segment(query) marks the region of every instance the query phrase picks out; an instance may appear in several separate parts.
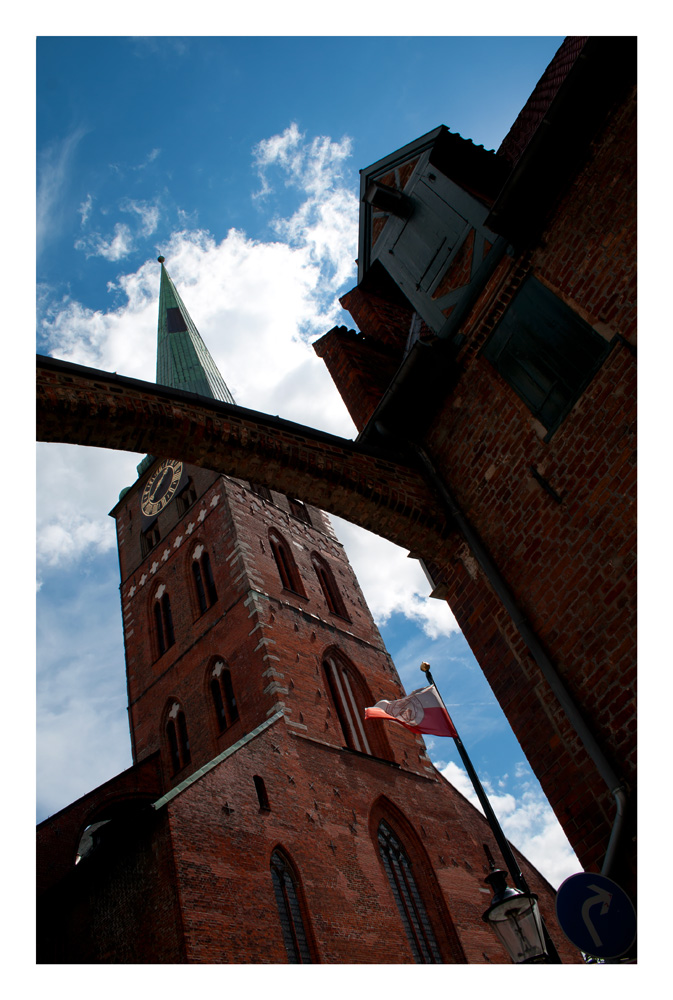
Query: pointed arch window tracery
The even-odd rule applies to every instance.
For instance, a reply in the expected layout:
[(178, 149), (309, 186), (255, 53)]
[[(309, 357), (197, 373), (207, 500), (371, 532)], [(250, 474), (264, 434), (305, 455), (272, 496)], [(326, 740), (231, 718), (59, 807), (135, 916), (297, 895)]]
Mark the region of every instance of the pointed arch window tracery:
[(191, 754), (185, 714), (179, 703), (175, 702), (169, 711), (165, 729), (173, 775), (191, 762)]
[(290, 964), (306, 964), (313, 963), (303, 908), (299, 896), (298, 878), (287, 856), (281, 850), (277, 849), (272, 853), (270, 866), (275, 898), (279, 915), (284, 942), (288, 957)]
[(230, 670), (221, 659), (216, 661), (211, 671), (210, 686), (217, 721), (220, 732), (225, 732), (227, 728), (239, 718), (239, 711), (234, 692)]
[(312, 564), (328, 607), (329, 611), (348, 621), (350, 621), (343, 599), (331, 568), (327, 563), (318, 553), (314, 552), (311, 556)]
[(434, 964), (443, 962), (440, 950), (413, 872), (412, 865), (401, 843), (385, 820), (381, 820), (378, 829), (378, 846), (381, 859), (416, 962), (420, 964)]
[(194, 550), (192, 560), (191, 569), (199, 610), (202, 615), (217, 602), (218, 598), (209, 555), (203, 544), (198, 544)]
[(358, 670), (341, 652), (334, 648), (326, 653), (323, 659), (323, 670), (332, 703), (343, 735), (344, 745), (350, 749), (388, 760), (394, 759), (382, 726), (364, 722), (364, 709), (373, 702), (371, 696)]
[(175, 642), (175, 636), (170, 598), (163, 583), (157, 590), (153, 603), (154, 630), (158, 657), (162, 656)]
[(283, 588), (292, 592), (302, 597), (306, 597), (305, 591), (294, 558), (287, 542), (276, 530), (270, 530), (269, 535), (269, 541), (281, 582)]

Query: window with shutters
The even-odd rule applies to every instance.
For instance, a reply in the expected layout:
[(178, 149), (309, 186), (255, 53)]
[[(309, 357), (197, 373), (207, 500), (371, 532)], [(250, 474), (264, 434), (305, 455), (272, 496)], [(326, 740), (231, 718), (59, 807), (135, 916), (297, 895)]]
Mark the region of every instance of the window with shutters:
[(273, 555), (277, 566), (280, 579), (283, 588), (303, 597), (306, 596), (294, 558), (286, 541), (275, 531), (270, 531), (269, 539)]
[(180, 515), (184, 515), (196, 501), (197, 498), (196, 489), (191, 478), (190, 477), (186, 485), (176, 497), (176, 502)]
[(272, 501), (272, 496), (271, 492), (267, 486), (260, 484), (250, 482), (250, 490), (263, 499), (268, 501)]
[(271, 877), (280, 920), (283, 938), (289, 962), (293, 964), (310, 963), (314, 961), (310, 948), (305, 917), (299, 895), (298, 878), (288, 858), (279, 850), (275, 850), (271, 857)]
[(146, 557), (159, 541), (161, 537), (158, 525), (155, 523), (151, 528), (141, 533), (140, 538), (142, 555)]
[(547, 430), (549, 436), (557, 429), (598, 370), (612, 347), (567, 305), (536, 279), (530, 275), (521, 286), (483, 350), (483, 354)]
[(288, 495), (287, 497), (290, 513), (298, 519), (308, 524), (311, 524), (310, 514), (304, 503), (301, 501)]
[(350, 621), (347, 611), (333, 573), (331, 568), (321, 556), (313, 552), (311, 558), (313, 567), (317, 577), (327, 605), (330, 612)]
[(416, 962), (420, 964), (442, 963), (442, 959), (434, 933), (414, 875), (411, 863), (402, 845), (386, 822), (382, 820), (378, 828), (378, 846), (381, 859)]
[(217, 594), (209, 554), (201, 543), (194, 549), (192, 560), (192, 573), (197, 601), (201, 615), (217, 602)]
[(232, 682), (230, 670), (220, 658), (212, 666), (210, 681), (210, 688), (219, 731), (223, 732), (239, 718), (239, 713)]

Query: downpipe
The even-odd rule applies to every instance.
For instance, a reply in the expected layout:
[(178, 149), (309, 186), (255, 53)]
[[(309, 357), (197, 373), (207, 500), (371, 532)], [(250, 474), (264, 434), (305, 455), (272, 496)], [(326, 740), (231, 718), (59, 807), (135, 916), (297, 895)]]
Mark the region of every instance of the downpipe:
[[(430, 458), (420, 445), (410, 441), (408, 443), (420, 461), (426, 473), (467, 543), (471, 551), (509, 615), (512, 621), (556, 697), (564, 712), (615, 801), (616, 812), (601, 872), (606, 877), (613, 867), (623, 830), (627, 800), (624, 784), (617, 776), (597, 742), (540, 641), (517, 603), (511, 590), (492, 559), (480, 537), (461, 510), (457, 502), (435, 468)], [(380, 425), (376, 428), (382, 433), (386, 433), (386, 428)]]

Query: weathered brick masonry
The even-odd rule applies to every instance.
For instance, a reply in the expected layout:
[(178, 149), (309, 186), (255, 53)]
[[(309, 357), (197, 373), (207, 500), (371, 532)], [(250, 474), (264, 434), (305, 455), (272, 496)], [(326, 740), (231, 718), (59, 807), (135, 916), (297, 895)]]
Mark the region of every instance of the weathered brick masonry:
[[(629, 82), (628, 40), (567, 39), (496, 157), (441, 128), (363, 171), (358, 287), (343, 299), (361, 330), (334, 329), (316, 344), (361, 432), (356, 444), (200, 395), (38, 358), (38, 437), (156, 455), (111, 511), (117, 523), (133, 767), (38, 826), (38, 961), (43, 962), (502, 962), (507, 960), (480, 917), (487, 904), (484, 843), (498, 856), (487, 822), (431, 767), (422, 738), (392, 724), (361, 722), (364, 706), (403, 691), (347, 560), (321, 509), (331, 511), (403, 545), (426, 564), (438, 595), (447, 598), (579, 857), (590, 871), (601, 868), (615, 818), (615, 802), (586, 739), (569, 719), (531, 652), (530, 631), (552, 662), (629, 801), (610, 874), (635, 895), (635, 656), (634, 439), (635, 431), (634, 94)], [(561, 367), (573, 386), (551, 384), (542, 403), (525, 395), (549, 374), (521, 335), (510, 317), (525, 314), (527, 293), (551, 310), (546, 334), (561, 337)], [(196, 329), (162, 269), (159, 343), (187, 346)], [(392, 842), (406, 859), (421, 902), (415, 932), (399, 908), (383, 859)], [(181, 461), (179, 493), (151, 516), (141, 513), (141, 496), (158, 480), (164, 457)], [(520, 858), (564, 962), (580, 961), (555, 927), (552, 888)], [(423, 226), (438, 214), (447, 233), (438, 247)], [(435, 956), (418, 957), (423, 911)], [(569, 342), (586, 377), (577, 380), (564, 360)], [(493, 565), (513, 596), (517, 613), (507, 612)], [(582, 360), (582, 336), (591, 344), (591, 365)]]
[[(343, 299), (361, 331), (333, 330), (316, 345), (361, 432), (359, 441), (384, 446), (387, 440), (411, 438), (421, 445), (513, 593), (521, 613), (540, 640), (628, 796), (628, 822), (620, 837), (619, 859), (612, 873), (635, 895), (636, 671), (635, 483), (636, 385), (635, 163), (636, 109), (628, 41), (567, 39), (495, 160), (509, 161), (515, 168), (501, 195), (483, 199), (492, 211), (485, 222), (466, 227), (446, 268), (424, 294), (421, 279), (414, 303), (399, 303), (399, 285), (391, 302), (402, 316), (417, 313), (435, 324), (427, 363), (398, 336), (397, 373), (388, 380), (389, 359), (381, 369), (383, 385), (377, 400), (371, 376), (361, 386), (348, 367), (347, 345), (358, 344), (372, 356), (379, 338), (380, 297), (395, 273), (387, 251), (377, 258), (377, 246), (392, 246), (400, 259), (404, 253), (403, 234), (392, 244), (377, 208), (363, 201), (360, 256), (369, 266), (356, 289)], [(617, 811), (611, 789), (605, 785), (462, 533), (451, 536), (449, 559), (430, 559), (436, 592), (445, 595), (581, 861), (589, 871), (601, 868)], [(492, 340), (526, 282), (534, 280), (581, 319), (602, 359), (551, 431), (488, 358)], [(535, 175), (535, 156), (558, 162), (555, 190)], [(387, 173), (388, 184), (416, 198), (419, 167), (401, 183)], [(437, 138), (429, 168), (454, 176), (455, 160), (438, 161)], [(436, 321), (431, 303), (445, 301), (453, 288), (457, 297), (443, 313), (449, 325)], [(474, 240), (481, 224), (494, 230), (477, 260)], [(364, 172), (363, 186), (385, 169), (392, 156)], [(449, 326), (463, 295), (469, 305), (453, 328)], [(501, 233), (513, 242), (497, 257), (494, 244)], [(482, 278), (478, 266), (491, 255), (495, 263)], [(410, 164), (420, 163), (413, 145), (407, 147)], [(517, 188), (517, 169), (531, 195)], [(427, 148), (435, 133), (418, 141), (419, 149)], [(557, 144), (552, 158), (544, 142)], [(586, 77), (592, 63), (603, 68)], [(401, 226), (392, 214), (386, 224)]]
[[(367, 747), (356, 748), (342, 715), (344, 703), (328, 681), (325, 660), (349, 664), (338, 683), (352, 686), (360, 717), (365, 705), (404, 693), (349, 563), (324, 514), (287, 496), (191, 466), (184, 471), (195, 493), (186, 512), (173, 500), (157, 515), (151, 551), (142, 551), (139, 500), (158, 459), (114, 507), (118, 538), (134, 767), (39, 826), (38, 853), (44, 871), (57, 856), (59, 865), (41, 880), (38, 907), (39, 962), (282, 963), (288, 959), (269, 865), (277, 849), (292, 861), (311, 961), (347, 963), (413, 962), (414, 956), (379, 854), (376, 838), (382, 819), (404, 845), (444, 962), (507, 962), (481, 915), (490, 898), (483, 881), (487, 869), (484, 842), (497, 857), (497, 848), (484, 818), (432, 768), (421, 736), (378, 722), (366, 723)], [(229, 671), (238, 714), (221, 729), (212, 697), (213, 666), (219, 663)], [(208, 551), (217, 597), (204, 612), (197, 601), (191, 562)], [(174, 643), (159, 654), (153, 608), (159, 591), (170, 596)], [(173, 705), (185, 716), (190, 758), (175, 764), (167, 732)], [(531, 888), (539, 893), (545, 919), (554, 928), (553, 893), (537, 871), (519, 859)], [(293, 590), (283, 585), (272, 545), (281, 537), (296, 569)], [(74, 865), (81, 836), (90, 823), (105, 821), (97, 848)], [(315, 575), (315, 559), (328, 568), (342, 601), (335, 613)], [(577, 961), (579, 956), (554, 933), (564, 961)]]

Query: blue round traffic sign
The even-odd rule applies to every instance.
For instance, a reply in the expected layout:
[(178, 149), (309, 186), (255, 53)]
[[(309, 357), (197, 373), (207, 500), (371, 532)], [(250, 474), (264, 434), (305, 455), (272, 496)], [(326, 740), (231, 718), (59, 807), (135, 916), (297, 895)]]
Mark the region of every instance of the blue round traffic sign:
[(559, 925), (567, 938), (583, 952), (597, 958), (615, 958), (625, 954), (634, 942), (636, 935), (636, 914), (630, 899), (620, 886), (605, 876), (583, 872), (567, 878), (558, 889), (556, 900), (556, 913)]

